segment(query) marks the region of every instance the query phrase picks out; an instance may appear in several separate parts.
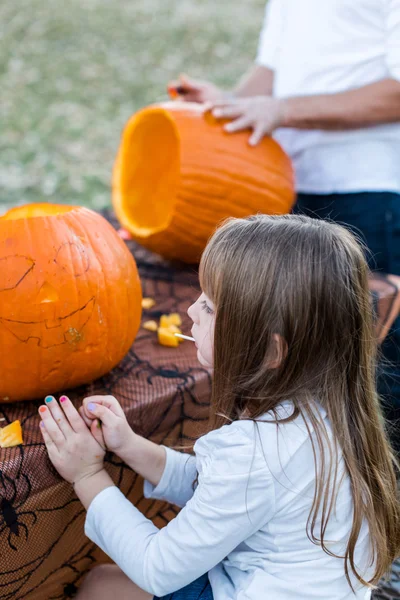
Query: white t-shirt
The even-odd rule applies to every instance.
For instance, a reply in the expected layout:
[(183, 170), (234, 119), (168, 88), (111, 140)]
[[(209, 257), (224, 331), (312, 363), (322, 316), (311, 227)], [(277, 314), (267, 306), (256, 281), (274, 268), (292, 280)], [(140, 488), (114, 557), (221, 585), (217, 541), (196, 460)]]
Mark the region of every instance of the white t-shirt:
[[(164, 529), (159, 530), (134, 507), (116, 487), (106, 489), (95, 498), (89, 507), (85, 527), (86, 535), (102, 548), (136, 584), (153, 595), (163, 596), (186, 586), (208, 571), (215, 600), (259, 600), (265, 598), (276, 600), (363, 600), (370, 597), (370, 591), (354, 580), (356, 592), (354, 596), (344, 574), (344, 560), (329, 555), (307, 538), (306, 525), (313, 500), (315, 484), (314, 458), (309, 434), (302, 418), (298, 416), (294, 421), (277, 426), (272, 423), (259, 423), (258, 430), (253, 422), (239, 421), (203, 436), (195, 445), (195, 456), (191, 457), (168, 449), (166, 466), (160, 482), (155, 489), (146, 481), (145, 497), (164, 499), (184, 508)], [(342, 555), (351, 526), (353, 506), (349, 478), (345, 476), (337, 497), (336, 506), (325, 535), (333, 552)], [(371, 575), (365, 565), (369, 556), (369, 529), (364, 523), (356, 549), (356, 561), (366, 578)], [(280, 406), (280, 419), (289, 416), (293, 410), (291, 402)], [(325, 411), (320, 407), (320, 414), (330, 433), (330, 427)], [(198, 485), (195, 491), (192, 486), (198, 472)], [(343, 464), (341, 460), (338, 481), (341, 479)]]
[[(277, 98), (343, 92), (387, 78), (400, 79), (400, 0), (268, 0), (264, 27), (261, 33), (257, 63), (275, 70), (274, 94)], [(326, 193), (382, 190), (400, 192), (400, 122), (347, 131), (279, 129), (274, 136), (291, 156), (295, 167), (298, 191), (307, 193)]]

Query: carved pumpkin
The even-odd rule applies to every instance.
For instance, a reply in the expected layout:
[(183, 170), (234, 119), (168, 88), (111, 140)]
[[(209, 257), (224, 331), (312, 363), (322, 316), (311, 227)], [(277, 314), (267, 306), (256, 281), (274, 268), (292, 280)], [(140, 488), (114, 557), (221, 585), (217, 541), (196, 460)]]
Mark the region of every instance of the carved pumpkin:
[(108, 222), (102, 216), (85, 208), (44, 204), (34, 204), (12, 209), (0, 219), (0, 402), (31, 399), (86, 383), (106, 373), (124, 357), (133, 342), (140, 325), (141, 313), (141, 286), (135, 262), (126, 246)]
[(226, 134), (219, 123), (198, 104), (171, 102), (146, 108), (131, 117), (124, 130), (113, 173), (113, 205), (120, 222), (141, 245), (168, 258), (194, 263), (198, 261), (209, 237), (221, 220), (230, 216), (243, 217), (256, 213), (279, 214), (289, 213), (295, 198), (293, 169), (289, 158), (278, 144), (271, 138), (266, 138), (255, 149), (248, 144), (249, 133)]

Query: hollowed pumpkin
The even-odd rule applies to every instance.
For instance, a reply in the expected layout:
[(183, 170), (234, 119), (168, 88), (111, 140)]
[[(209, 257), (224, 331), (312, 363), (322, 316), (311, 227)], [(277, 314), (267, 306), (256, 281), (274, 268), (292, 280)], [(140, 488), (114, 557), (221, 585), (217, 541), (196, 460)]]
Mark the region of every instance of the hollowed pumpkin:
[(85, 208), (45, 204), (35, 204), (14, 208), (0, 218), (0, 402), (4, 402), (36, 398), (88, 382), (106, 373), (124, 357), (133, 342), (140, 325), (141, 315), (141, 286), (135, 262), (125, 244), (106, 220), (98, 214)]
[(216, 121), (197, 104), (171, 102), (146, 108), (131, 117), (124, 130), (113, 173), (113, 204), (119, 221), (138, 243), (168, 258), (193, 263), (198, 261), (209, 237), (220, 222), (229, 216), (244, 217), (255, 213), (282, 214), (289, 212), (295, 200), (294, 175), (290, 159), (272, 138), (265, 138), (255, 149), (248, 144), (249, 133), (227, 134), (220, 123)]

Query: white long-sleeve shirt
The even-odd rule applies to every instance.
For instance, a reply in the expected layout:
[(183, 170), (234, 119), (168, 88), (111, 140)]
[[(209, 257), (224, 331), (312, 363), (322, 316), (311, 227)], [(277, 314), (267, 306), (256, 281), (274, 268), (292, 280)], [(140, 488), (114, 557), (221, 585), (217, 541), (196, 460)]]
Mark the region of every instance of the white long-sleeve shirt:
[[(278, 425), (264, 422), (257, 425), (249, 421), (239, 421), (212, 432), (198, 440), (192, 457), (166, 448), (166, 466), (157, 488), (145, 483), (145, 496), (167, 500), (183, 508), (176, 518), (160, 531), (131, 504), (116, 487), (109, 488), (97, 495), (89, 507), (85, 527), (86, 535), (103, 549), (136, 584), (151, 594), (162, 596), (182, 588), (208, 571), (215, 600), (259, 600), (266, 597), (276, 600), (344, 600), (370, 598), (369, 591), (354, 581), (357, 592), (354, 596), (345, 577), (343, 560), (330, 556), (307, 538), (306, 525), (314, 496), (315, 470), (311, 440), (301, 416), (292, 422)], [(350, 529), (353, 509), (349, 481), (345, 475), (326, 534), (330, 549), (336, 553), (343, 552)], [(369, 560), (369, 529), (364, 525), (357, 546), (356, 559), (360, 566)], [(292, 404), (286, 403), (280, 407), (281, 417), (290, 414)], [(321, 416), (330, 430), (325, 412), (319, 408)], [(198, 472), (198, 485), (194, 491), (192, 486)], [(366, 567), (363, 573), (366, 578), (370, 574)]]
[[(268, 0), (265, 20), (260, 39), (257, 63), (275, 70), (273, 95), (280, 98), (344, 92), (388, 78), (400, 81), (400, 0)], [(291, 156), (295, 168), (298, 192), (325, 194), (339, 192), (387, 191), (400, 192), (400, 122), (341, 131), (303, 130), (288, 128), (277, 129), (274, 136)]]

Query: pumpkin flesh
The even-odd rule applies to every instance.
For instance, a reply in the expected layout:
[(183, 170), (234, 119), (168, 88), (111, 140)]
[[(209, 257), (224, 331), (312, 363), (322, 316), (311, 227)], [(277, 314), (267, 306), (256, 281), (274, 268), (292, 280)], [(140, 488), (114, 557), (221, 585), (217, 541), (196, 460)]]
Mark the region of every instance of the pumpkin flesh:
[(155, 110), (142, 118), (134, 119), (128, 130), (126, 143), (123, 149), (121, 161), (131, 166), (121, 172), (121, 210), (130, 228), (137, 236), (146, 237), (166, 229), (169, 225), (173, 216), (176, 202), (175, 195), (179, 181), (179, 145), (177, 128), (165, 112)]

